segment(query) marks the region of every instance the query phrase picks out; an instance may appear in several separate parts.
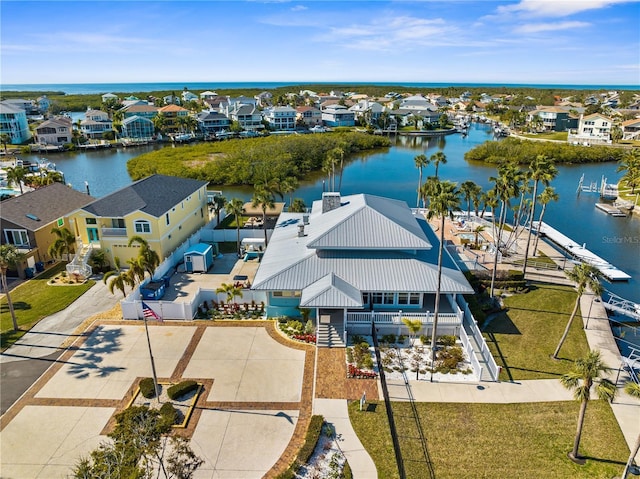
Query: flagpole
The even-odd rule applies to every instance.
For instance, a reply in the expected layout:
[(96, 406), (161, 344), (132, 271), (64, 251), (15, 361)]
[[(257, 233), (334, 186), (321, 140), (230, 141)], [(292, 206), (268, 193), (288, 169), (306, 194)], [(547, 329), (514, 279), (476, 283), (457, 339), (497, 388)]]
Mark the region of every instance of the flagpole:
[(160, 402), (160, 394), (159, 387), (157, 379), (156, 371), (151, 346), (149, 333), (146, 314), (145, 316), (143, 313), (143, 317), (146, 335), (148, 346), (150, 357), (152, 372), (154, 384), (155, 392), (158, 402)]

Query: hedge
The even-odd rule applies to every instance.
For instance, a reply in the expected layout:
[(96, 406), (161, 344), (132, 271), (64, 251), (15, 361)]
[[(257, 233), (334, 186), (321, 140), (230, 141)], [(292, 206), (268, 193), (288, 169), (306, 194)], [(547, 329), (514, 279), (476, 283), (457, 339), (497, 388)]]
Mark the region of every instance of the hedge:
[(170, 399), (174, 400), (175, 399), (197, 389), (198, 387), (198, 382), (191, 380), (186, 380), (188, 381), (183, 381), (168, 388), (167, 393)]
[(321, 433), (324, 420), (323, 416), (319, 415), (312, 415), (307, 431), (304, 443), (290, 467), (284, 472), (277, 476), (278, 479), (295, 479), (296, 475), (296, 472), (300, 466), (307, 463), (314, 451)]
[(145, 398), (150, 399), (156, 397), (155, 384), (152, 378), (142, 378), (139, 383), (140, 392)]

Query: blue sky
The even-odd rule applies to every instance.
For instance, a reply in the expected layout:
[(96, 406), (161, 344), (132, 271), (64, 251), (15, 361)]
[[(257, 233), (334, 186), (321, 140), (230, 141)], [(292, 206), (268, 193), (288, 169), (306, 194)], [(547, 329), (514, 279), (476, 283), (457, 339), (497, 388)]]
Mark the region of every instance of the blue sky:
[(0, 83), (28, 83), (227, 82), (244, 81), (329, 82), (426, 82), (523, 83), (640, 85), (640, 0), (400, 1), (142, 1), (1, 1), (0, 6)]

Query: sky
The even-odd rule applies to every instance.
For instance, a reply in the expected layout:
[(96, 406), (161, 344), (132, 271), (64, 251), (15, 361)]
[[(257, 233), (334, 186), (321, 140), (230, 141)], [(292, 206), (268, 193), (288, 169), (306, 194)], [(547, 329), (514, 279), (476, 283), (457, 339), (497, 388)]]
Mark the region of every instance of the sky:
[(50, 1), (1, 0), (0, 5), (0, 84), (187, 82), (365, 82), (640, 85), (640, 0), (618, 0), (418, 1), (286, 1), (212, 1)]

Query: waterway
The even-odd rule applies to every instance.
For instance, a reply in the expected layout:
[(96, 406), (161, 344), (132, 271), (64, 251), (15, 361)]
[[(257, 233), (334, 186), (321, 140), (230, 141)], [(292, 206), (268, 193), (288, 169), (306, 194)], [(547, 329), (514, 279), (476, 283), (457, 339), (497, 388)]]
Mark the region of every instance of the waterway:
[[(585, 182), (598, 181), (604, 176), (611, 183), (616, 183), (621, 175), (615, 171), (618, 164), (559, 165), (559, 174), (552, 184), (560, 195), (559, 201), (548, 206), (544, 221), (632, 276), (629, 282), (605, 283), (605, 287), (616, 294), (640, 304), (640, 217), (616, 218), (594, 208), (599, 195), (592, 193), (576, 193), (581, 174), (585, 174)], [(439, 165), (439, 177), (460, 183), (470, 179), (485, 188), (490, 186), (489, 177), (496, 174), (495, 167), (480, 163), (471, 163), (464, 160), (464, 153), (476, 145), (493, 139), (493, 133), (487, 125), (473, 123), (466, 138), (458, 134), (434, 138), (397, 137), (390, 148), (358, 155), (345, 166), (340, 189), (342, 195), (366, 193), (394, 198), (405, 201), (415, 207), (418, 172), (413, 158), (421, 152), (429, 156), (441, 149), (446, 155), (448, 163)], [(53, 154), (48, 157), (65, 175), (65, 181), (80, 191), (85, 191), (87, 182), (91, 195), (99, 198), (131, 183), (125, 166), (129, 159), (158, 147), (146, 146), (133, 148)], [(302, 182), (299, 189), (293, 193), (293, 198), (302, 198), (308, 206), (321, 196), (326, 178), (320, 174), (308, 181)], [(223, 194), (228, 198), (238, 197), (247, 200), (251, 198), (252, 188), (223, 187)], [(434, 174), (434, 166), (428, 166), (423, 173), (425, 177)], [(25, 160), (39, 157), (24, 155)]]

